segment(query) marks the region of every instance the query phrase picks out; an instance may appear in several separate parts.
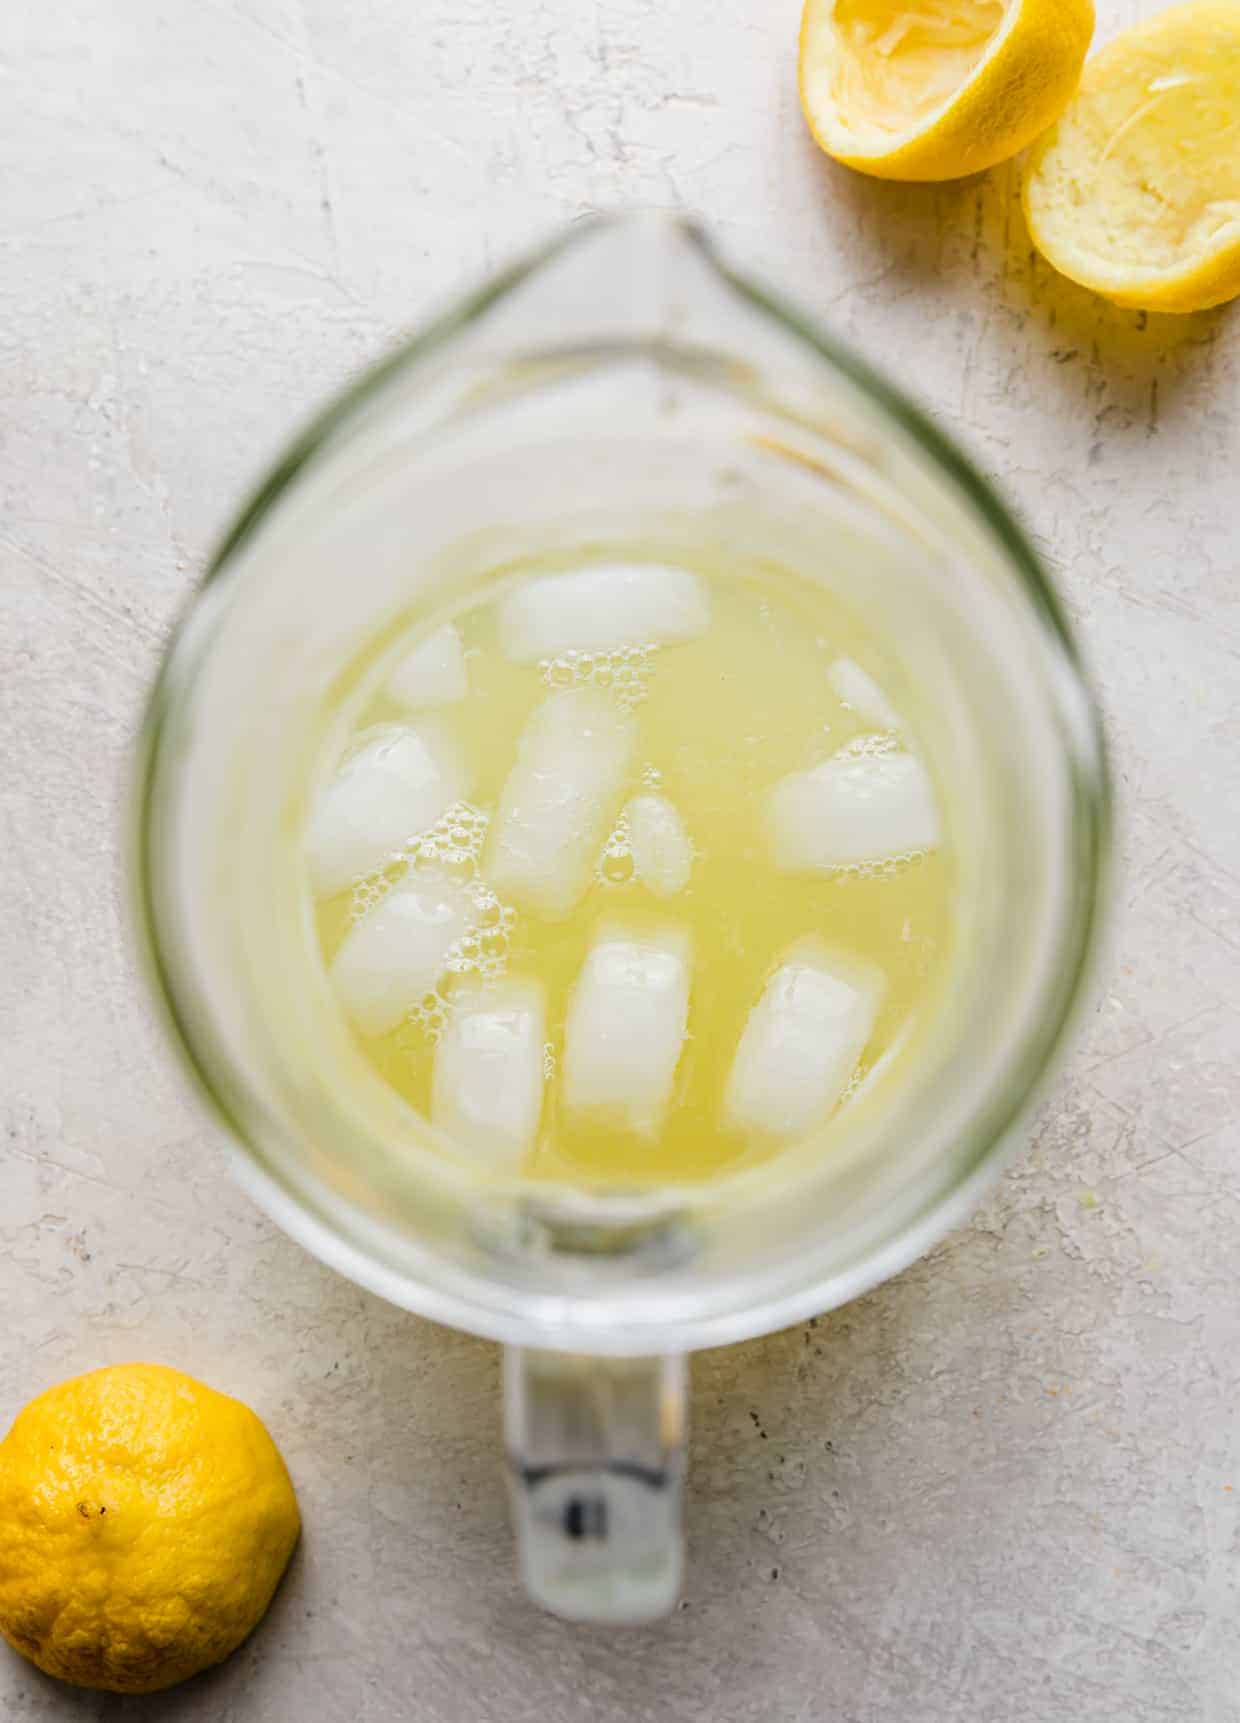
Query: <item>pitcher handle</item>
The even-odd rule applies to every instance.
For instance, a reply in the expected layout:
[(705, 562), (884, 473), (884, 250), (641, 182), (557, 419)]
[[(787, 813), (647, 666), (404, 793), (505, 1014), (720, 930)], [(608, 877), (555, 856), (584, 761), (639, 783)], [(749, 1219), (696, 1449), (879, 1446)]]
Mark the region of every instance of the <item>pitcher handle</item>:
[(565, 1620), (634, 1625), (661, 1617), (673, 1608), (680, 1591), (683, 1568), (682, 1508), (686, 1419), (686, 1362), (683, 1356), (608, 1358), (509, 1348), (504, 1361), (504, 1416), (519, 1564), (525, 1589), (535, 1602)]

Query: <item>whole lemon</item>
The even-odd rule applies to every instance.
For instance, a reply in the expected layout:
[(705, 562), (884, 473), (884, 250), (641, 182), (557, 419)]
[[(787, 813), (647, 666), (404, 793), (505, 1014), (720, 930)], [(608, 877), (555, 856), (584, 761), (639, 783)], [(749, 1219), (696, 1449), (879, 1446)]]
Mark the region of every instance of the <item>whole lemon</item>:
[(301, 1524), (295, 1495), (282, 1457), (259, 1419), (246, 1406), (172, 1369), (147, 1363), (99, 1369), (54, 1386), (24, 1407), (0, 1447), (0, 1633), (46, 1673), (85, 1687), (137, 1694), (166, 1688), (225, 1658), (261, 1620), (296, 1542)]

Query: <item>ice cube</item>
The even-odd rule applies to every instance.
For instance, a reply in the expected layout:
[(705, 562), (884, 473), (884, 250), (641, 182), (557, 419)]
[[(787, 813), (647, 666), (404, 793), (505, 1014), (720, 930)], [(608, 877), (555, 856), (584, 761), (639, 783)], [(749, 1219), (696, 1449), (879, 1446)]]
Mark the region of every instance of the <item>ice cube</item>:
[(420, 882), (397, 885), (350, 929), (331, 964), (330, 974), (339, 1002), (352, 1023), (364, 1034), (376, 1037), (390, 1032), (437, 983), (444, 970), (452, 946), (476, 923), (478, 912), (469, 894), (452, 883), (426, 883)]
[(651, 892), (660, 897), (671, 896), (683, 890), (689, 879), (692, 862), (692, 846), (678, 811), (668, 798), (659, 794), (642, 794), (632, 799), (625, 810), (635, 874)]
[(532, 713), (517, 744), (517, 758), (503, 789), (488, 843), (484, 873), (495, 889), (518, 905), (554, 918), (566, 915), (587, 889), (598, 852), (615, 818), (635, 742), (635, 721), (597, 689), (575, 688), (552, 695)]
[(304, 844), (312, 889), (321, 896), (338, 892), (379, 867), (400, 847), (432, 826), (452, 802), (465, 792), (459, 765), (441, 741), (411, 728), (387, 726), (363, 735), (359, 746), (348, 756), (334, 779), (320, 791), (312, 812)]
[(751, 1135), (789, 1139), (803, 1136), (825, 1120), (840, 1099), (871, 1036), (885, 989), (885, 978), (873, 964), (834, 952), (814, 937), (791, 947), (750, 1013), (736, 1053), (724, 1095), (724, 1125)]
[(766, 824), (777, 867), (790, 872), (825, 871), (848, 864), (875, 862), (935, 847), (941, 832), (931, 780), (919, 760), (905, 752), (868, 753), (845, 749), (808, 771), (792, 774), (773, 786), (766, 810)]
[(388, 680), (387, 692), (394, 701), (409, 710), (418, 710), (458, 702), (467, 696), (469, 688), (464, 652), (457, 629), (449, 623), (435, 631), (400, 660)]
[(687, 935), (674, 925), (638, 930), (607, 924), (598, 931), (572, 993), (566, 1021), (562, 1096), (571, 1114), (593, 1116), (602, 1123), (650, 1138), (657, 1135), (669, 1101), (686, 1031), (689, 995), (690, 949)]
[(599, 566), (567, 574), (549, 575), (527, 580), (504, 599), (499, 606), (500, 639), (505, 654), (516, 663), (531, 664), (573, 650), (604, 653), (627, 647), (684, 642), (703, 634), (710, 624), (709, 594), (703, 578), (684, 569), (653, 564)]
[(841, 701), (850, 707), (869, 723), (886, 732), (898, 732), (901, 728), (901, 719), (874, 678), (853, 660), (844, 658), (834, 661), (828, 669), (828, 679), (833, 690)]
[(432, 1122), (473, 1158), (496, 1168), (516, 1166), (534, 1143), (542, 1104), (545, 1030), (543, 990), (536, 982), (511, 980), (458, 989), (453, 993), (452, 1010), (436, 1053), (432, 1090)]

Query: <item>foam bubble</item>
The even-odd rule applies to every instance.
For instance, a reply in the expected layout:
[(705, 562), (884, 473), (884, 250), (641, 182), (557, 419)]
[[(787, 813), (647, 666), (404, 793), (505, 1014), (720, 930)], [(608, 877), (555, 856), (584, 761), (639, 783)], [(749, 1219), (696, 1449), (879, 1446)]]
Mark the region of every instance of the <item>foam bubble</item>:
[(356, 921), (377, 905), (410, 870), (425, 876), (467, 883), (475, 879), (488, 821), (487, 814), (464, 802), (456, 802), (447, 808), (433, 826), (406, 844), (383, 871), (356, 881), (351, 891), (350, 919)]
[(599, 876), (603, 884), (620, 885), (629, 883), (635, 875), (635, 865), (631, 850), (605, 852), (600, 864)]
[(832, 878), (845, 881), (895, 877), (925, 860), (931, 852), (927, 848), (907, 850), (897, 855), (870, 861), (839, 865), (830, 870)]
[(426, 883), (404, 882), (350, 928), (330, 965), (330, 974), (340, 1005), (355, 1027), (370, 1037), (386, 1036), (398, 1028), (412, 1011), (426, 1013), (437, 983), (460, 940), (472, 926), (472, 906), (467, 895), (457, 886), (445, 881)]
[[(837, 761), (873, 760), (896, 754), (902, 754), (904, 750), (898, 737), (888, 733), (871, 731), (852, 737), (835, 749), (830, 758)], [(831, 727), (827, 725), (823, 728), (829, 732)]]
[(554, 658), (538, 661), (540, 679), (551, 689), (588, 686), (612, 691), (622, 707), (630, 711), (645, 699), (657, 645), (649, 644), (594, 653), (569, 650)]
[(634, 877), (635, 865), (631, 847), (629, 820), (626, 813), (622, 812), (604, 846), (596, 870), (596, 877), (600, 883), (616, 885), (628, 883)]
[(452, 986), (455, 978), (499, 979), (507, 968), (517, 911), (502, 902), (480, 874), (480, 859), (488, 827), (488, 814), (467, 803), (459, 801), (447, 809), (435, 826), (407, 845), (396, 862), (383, 873), (358, 882), (353, 889), (350, 906), (350, 922), (359, 922), (409, 874), (462, 889), (468, 902), (470, 924), (447, 951), (443, 967), (444, 979), (435, 991), (425, 994), (406, 1014), (401, 1031), (434, 1046), (454, 1013)]

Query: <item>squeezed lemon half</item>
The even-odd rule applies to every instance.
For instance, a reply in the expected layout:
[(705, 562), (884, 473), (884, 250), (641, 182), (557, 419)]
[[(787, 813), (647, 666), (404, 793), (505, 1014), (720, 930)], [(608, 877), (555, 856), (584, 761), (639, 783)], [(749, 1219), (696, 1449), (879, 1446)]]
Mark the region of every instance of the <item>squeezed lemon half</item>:
[(941, 181), (981, 171), (1017, 153), (1057, 118), (1075, 89), (1095, 25), (1092, 0), (926, 0), (904, 5), (885, 0), (806, 0), (801, 27), (799, 71), (802, 106), (816, 141), (827, 154), (853, 168), (880, 178)]
[(1026, 218), (1035, 245), (1061, 273), (1125, 307), (1189, 313), (1240, 296), (1240, 4), (1226, 0), (1194, 0), (1155, 17), (1119, 36), (1089, 62), (1072, 103), (1032, 153), (1023, 191)]

